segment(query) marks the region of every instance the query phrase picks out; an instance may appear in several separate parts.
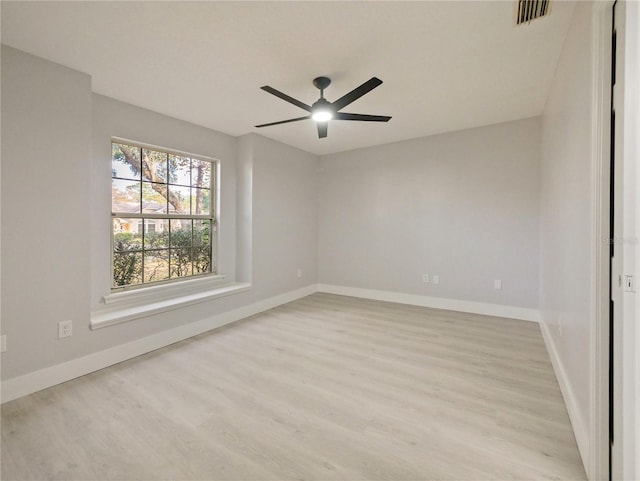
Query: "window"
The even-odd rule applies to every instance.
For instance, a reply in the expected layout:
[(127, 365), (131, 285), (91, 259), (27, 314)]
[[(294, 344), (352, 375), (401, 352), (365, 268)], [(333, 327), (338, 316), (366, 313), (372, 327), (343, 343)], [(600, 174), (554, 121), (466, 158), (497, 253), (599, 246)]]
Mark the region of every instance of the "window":
[(216, 273), (216, 235), (217, 225), (215, 215), (215, 161), (182, 153), (172, 152), (129, 143), (114, 141), (112, 145), (112, 289), (162, 282), (170, 282), (184, 278)]

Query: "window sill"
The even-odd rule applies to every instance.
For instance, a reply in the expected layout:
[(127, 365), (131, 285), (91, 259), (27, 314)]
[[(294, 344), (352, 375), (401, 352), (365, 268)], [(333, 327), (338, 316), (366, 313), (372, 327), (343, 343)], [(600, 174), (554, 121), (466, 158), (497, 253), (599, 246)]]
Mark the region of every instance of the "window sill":
[(168, 284), (122, 292), (113, 293), (103, 297), (104, 307), (91, 312), (90, 328), (93, 330), (164, 312), (246, 291), (252, 287), (250, 283), (238, 283), (224, 284), (224, 276), (211, 276), (205, 278), (189, 280), (176, 284)]

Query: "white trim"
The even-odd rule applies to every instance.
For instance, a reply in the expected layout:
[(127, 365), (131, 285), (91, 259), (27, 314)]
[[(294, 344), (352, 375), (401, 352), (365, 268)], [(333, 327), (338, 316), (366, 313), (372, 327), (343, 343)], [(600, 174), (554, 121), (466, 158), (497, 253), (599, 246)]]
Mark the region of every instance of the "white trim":
[(109, 305), (143, 303), (147, 303), (166, 298), (167, 296), (176, 297), (197, 290), (210, 290), (224, 283), (225, 275), (208, 275), (208, 276), (182, 280), (178, 283), (156, 284), (147, 285), (136, 289), (115, 291), (110, 294), (103, 296), (102, 300), (105, 305)]
[(1, 387), (2, 403), (27, 395), (113, 365), (225, 325), (306, 296), (316, 292), (316, 286), (312, 285), (260, 301), (195, 322), (176, 327), (156, 334), (110, 348), (82, 357), (3, 381)]
[[(579, 452), (583, 462), (584, 466), (588, 466), (589, 453), (590, 449), (590, 434), (580, 414), (579, 405), (570, 383), (569, 378), (558, 354), (547, 326), (546, 322), (540, 322), (541, 332), (559, 385), (570, 420), (576, 440)], [(588, 478), (594, 481), (601, 478)]]
[[(640, 187), (637, 183), (640, 169), (640, 140), (638, 134), (640, 130), (640, 4), (636, 1), (624, 1), (621, 6), (623, 26), (619, 27), (618, 39), (621, 31), (624, 37), (622, 54), (623, 58), (622, 126), (622, 150), (621, 155), (623, 172), (621, 233), (624, 241), (620, 246), (622, 252), (621, 275), (631, 275), (637, 277), (640, 273), (637, 269), (640, 262), (640, 253), (638, 247), (638, 238), (640, 234), (640, 213), (637, 209), (640, 195)], [(613, 415), (621, 418), (622, 428), (619, 434), (614, 433), (614, 442), (621, 442), (622, 466), (621, 478), (626, 480), (639, 479), (640, 473), (640, 404), (637, 381), (640, 370), (638, 336), (640, 313), (637, 309), (639, 295), (636, 288), (636, 292), (623, 291), (621, 295), (622, 311), (620, 320), (622, 337), (620, 358), (621, 382), (619, 411), (615, 410)]]
[(536, 309), (461, 300), (403, 293), (334, 285), (318, 284), (318, 291), (328, 293), (412, 305), (492, 316), (538, 322), (540, 321), (540, 312)]
[[(587, 476), (592, 481), (609, 479), (609, 394), (608, 390), (609, 368), (609, 247), (607, 240), (609, 236), (609, 205), (610, 163), (611, 59), (612, 16), (613, 0), (604, 2), (594, 2), (592, 13), (592, 81), (591, 85), (592, 101), (592, 133), (591, 186), (592, 192), (591, 215), (591, 326), (589, 355), (589, 370), (592, 374), (590, 385), (589, 447), (588, 458), (581, 449), (581, 453)], [(545, 327), (543, 333), (549, 334)]]
[(141, 303), (139, 297), (133, 299), (138, 301), (138, 303), (91, 311), (90, 326), (93, 330), (172, 310), (226, 296), (240, 293), (249, 290), (252, 284), (246, 283), (234, 283), (210, 290), (186, 294), (179, 297), (173, 297), (165, 300), (154, 295), (155, 301), (149, 301)]
[[(630, 354), (629, 359), (635, 369), (635, 381), (631, 378), (632, 385), (636, 386), (634, 395), (635, 403), (634, 411), (635, 417), (635, 436), (634, 440), (635, 454), (632, 458), (635, 462), (635, 473), (631, 475), (636, 479), (640, 479), (640, 324), (640, 294), (637, 288), (640, 275), (640, 251), (636, 242), (635, 251), (635, 275), (636, 281), (635, 306), (635, 339), (632, 352), (635, 353), (635, 361)], [(640, 6), (636, 4), (629, 11), (636, 14), (630, 17), (628, 26), (631, 30), (632, 34), (635, 39), (632, 43), (636, 60), (635, 67), (635, 76), (629, 80), (634, 83), (633, 92), (635, 114), (634, 123), (637, 132), (640, 128), (640, 66), (638, 60), (640, 53)], [(635, 226), (635, 237), (636, 241), (640, 238), (640, 194), (640, 144), (636, 136), (634, 154), (629, 160), (635, 164), (635, 213), (636, 217)]]

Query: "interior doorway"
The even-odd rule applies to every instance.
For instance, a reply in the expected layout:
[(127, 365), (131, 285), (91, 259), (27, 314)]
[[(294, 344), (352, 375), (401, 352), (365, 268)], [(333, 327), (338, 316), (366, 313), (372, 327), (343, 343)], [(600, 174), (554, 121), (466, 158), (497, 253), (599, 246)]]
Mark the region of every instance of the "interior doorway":
[(640, 328), (637, 324), (640, 302), (637, 292), (637, 278), (640, 271), (640, 256), (638, 252), (638, 234), (640, 226), (640, 199), (638, 192), (640, 185), (640, 23), (640, 8), (637, 2), (619, 0), (612, 5), (611, 40), (610, 176), (609, 217), (609, 356), (608, 382), (609, 446), (609, 480), (640, 479), (640, 386)]
[(622, 93), (618, 81), (622, 65), (618, 58), (618, 33), (620, 18), (618, 2), (613, 3), (612, 14), (611, 53), (611, 96), (610, 119), (610, 174), (609, 197), (609, 353), (608, 385), (609, 399), (608, 405), (609, 417), (608, 429), (609, 433), (608, 453), (609, 481), (621, 479), (621, 467), (622, 463), (619, 437), (621, 430), (621, 418), (619, 410), (616, 406), (616, 402), (620, 399), (621, 365), (620, 353), (622, 304), (621, 291), (622, 254), (621, 249), (616, 240), (621, 238), (621, 210), (622, 165), (620, 139), (621, 130), (618, 125), (622, 116), (616, 116), (617, 112), (621, 112)]

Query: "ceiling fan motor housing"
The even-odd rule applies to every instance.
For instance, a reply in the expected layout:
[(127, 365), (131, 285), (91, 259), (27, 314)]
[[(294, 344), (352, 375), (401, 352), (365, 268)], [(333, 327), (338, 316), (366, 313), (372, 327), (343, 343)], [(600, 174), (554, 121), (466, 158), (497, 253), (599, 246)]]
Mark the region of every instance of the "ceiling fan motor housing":
[(312, 112), (323, 111), (329, 111), (333, 112), (332, 104), (324, 98), (319, 98), (316, 102), (312, 104)]
[(315, 78), (313, 81), (314, 87), (315, 85), (318, 89), (323, 90), (327, 88), (331, 83), (331, 80), (327, 77), (322, 76)]

